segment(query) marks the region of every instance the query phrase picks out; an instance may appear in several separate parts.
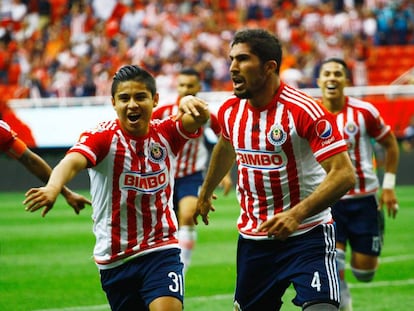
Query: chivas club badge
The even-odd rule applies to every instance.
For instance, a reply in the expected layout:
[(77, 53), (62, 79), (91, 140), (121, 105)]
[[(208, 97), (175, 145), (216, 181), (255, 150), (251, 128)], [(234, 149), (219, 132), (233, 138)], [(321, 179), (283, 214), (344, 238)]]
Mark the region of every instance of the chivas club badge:
[(352, 122), (348, 122), (345, 126), (344, 128), (344, 132), (349, 136), (356, 136), (354, 135), (358, 132), (358, 128), (356, 124)]
[(155, 162), (156, 163), (162, 162), (166, 157), (166, 152), (165, 148), (161, 146), (157, 143), (152, 143), (150, 147), (149, 157), (151, 161)]
[(287, 138), (287, 134), (284, 130), (282, 126), (278, 124), (274, 124), (276, 125), (273, 125), (267, 136), (270, 143), (276, 146), (280, 146), (285, 142)]

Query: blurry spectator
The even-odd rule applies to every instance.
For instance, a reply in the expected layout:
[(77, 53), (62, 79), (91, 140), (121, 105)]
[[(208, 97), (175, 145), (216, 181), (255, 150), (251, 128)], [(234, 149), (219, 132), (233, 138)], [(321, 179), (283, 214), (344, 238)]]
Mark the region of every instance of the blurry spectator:
[(402, 139), (402, 147), (404, 151), (409, 152), (413, 151), (414, 149), (414, 115), (412, 116), (411, 117), (408, 126), (405, 128), (403, 133), (404, 135)]
[(120, 30), (126, 34), (131, 44), (136, 40), (140, 33), (140, 29), (145, 18), (145, 14), (141, 6), (132, 2), (128, 7), (128, 11), (122, 16), (120, 23)]
[[(164, 77), (174, 77), (182, 67), (196, 67), (202, 74), (204, 90), (214, 91), (227, 90), (231, 82), (228, 72), (227, 51), (233, 31), (241, 27), (259, 27), (268, 29), (276, 33), (286, 48), (283, 69), (291, 67), (290, 59), (298, 60), (306, 81), (301, 85), (314, 86), (312, 73), (320, 58), (336, 57), (345, 58), (354, 66), (354, 73), (363, 79), (355, 79), (356, 85), (366, 85), (365, 58), (371, 44), (405, 44), (413, 39), (413, 8), (410, 1), (391, 2), (382, 0), (358, 1), (303, 0), (297, 1), (246, 0), (208, 1), (68, 0), (9, 0), (0, 2), (0, 83), (9, 83), (9, 76), (23, 86), (31, 85), (31, 96), (58, 96), (72, 93), (56, 89), (62, 74), (66, 82), (75, 80), (76, 73), (72, 70), (83, 57), (90, 57), (91, 68), (99, 68), (97, 77), (93, 78), (97, 94), (104, 94), (107, 76), (112, 76), (119, 67), (127, 63), (138, 64), (146, 68), (156, 76), (160, 74), (159, 80), (161, 84)], [(77, 95), (82, 93), (77, 85)], [(294, 68), (286, 73), (296, 72)], [(62, 69), (63, 64), (68, 70)]]
[(412, 16), (410, 16), (410, 12), (407, 8), (403, 7), (403, 3), (397, 1), (392, 5), (394, 5), (394, 9), (393, 32), (393, 44), (402, 45), (406, 44), (408, 39), (409, 31), (413, 29), (414, 24), (412, 19), (411, 21)]
[(378, 4), (378, 8), (375, 9), (374, 12), (376, 16), (377, 24), (377, 32), (375, 36), (375, 45), (387, 45), (391, 44), (392, 35), (393, 19), (394, 19), (393, 12), (389, 4), (384, 3), (380, 2)]

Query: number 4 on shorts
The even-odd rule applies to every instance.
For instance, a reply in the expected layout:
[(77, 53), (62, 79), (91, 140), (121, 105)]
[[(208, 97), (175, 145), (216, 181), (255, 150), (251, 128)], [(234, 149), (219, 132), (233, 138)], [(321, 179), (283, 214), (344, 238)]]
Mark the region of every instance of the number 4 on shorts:
[(315, 271), (313, 277), (311, 284), (311, 286), (317, 290), (319, 292), (321, 289), (321, 285), (319, 273), (318, 271)]

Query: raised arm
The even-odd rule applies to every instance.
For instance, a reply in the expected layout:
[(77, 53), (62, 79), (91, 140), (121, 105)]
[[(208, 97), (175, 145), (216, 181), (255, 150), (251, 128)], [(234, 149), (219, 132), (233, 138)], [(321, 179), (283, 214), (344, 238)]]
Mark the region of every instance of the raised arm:
[(23, 203), (26, 207), (26, 211), (33, 212), (43, 207), (42, 216), (45, 216), (53, 206), (60, 192), (65, 192), (64, 185), (75, 177), (78, 173), (78, 172), (87, 167), (87, 159), (79, 153), (70, 153), (66, 155), (52, 171), (47, 183), (45, 187), (35, 188), (30, 189), (26, 194), (26, 198)]
[(192, 95), (188, 95), (180, 99), (179, 106), (179, 111), (176, 117), (182, 119), (184, 129), (190, 132), (195, 132), (209, 120), (210, 114), (207, 103), (201, 99)]

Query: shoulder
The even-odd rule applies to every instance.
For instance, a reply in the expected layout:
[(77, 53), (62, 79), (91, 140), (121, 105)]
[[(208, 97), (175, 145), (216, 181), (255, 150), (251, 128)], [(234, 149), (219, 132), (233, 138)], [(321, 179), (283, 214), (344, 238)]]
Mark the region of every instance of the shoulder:
[(152, 118), (158, 119), (162, 119), (172, 114), (173, 114), (174, 110), (178, 109), (178, 106), (175, 104), (164, 104), (160, 106), (158, 106), (154, 109), (152, 114)]
[(234, 95), (225, 100), (218, 110), (217, 116), (218, 115), (219, 115), (224, 111), (232, 108), (239, 104), (241, 101), (242, 100)]
[(375, 116), (377, 116), (379, 115), (379, 111), (378, 110), (372, 103), (356, 98), (352, 97), (348, 97), (348, 105), (353, 108), (361, 111), (365, 111), (370, 113)]
[(279, 101), (292, 111), (297, 114), (306, 114), (314, 120), (318, 119), (328, 114), (327, 110), (323, 106), (318, 100), (305, 93), (302, 91), (287, 85), (285, 85), (279, 95)]

